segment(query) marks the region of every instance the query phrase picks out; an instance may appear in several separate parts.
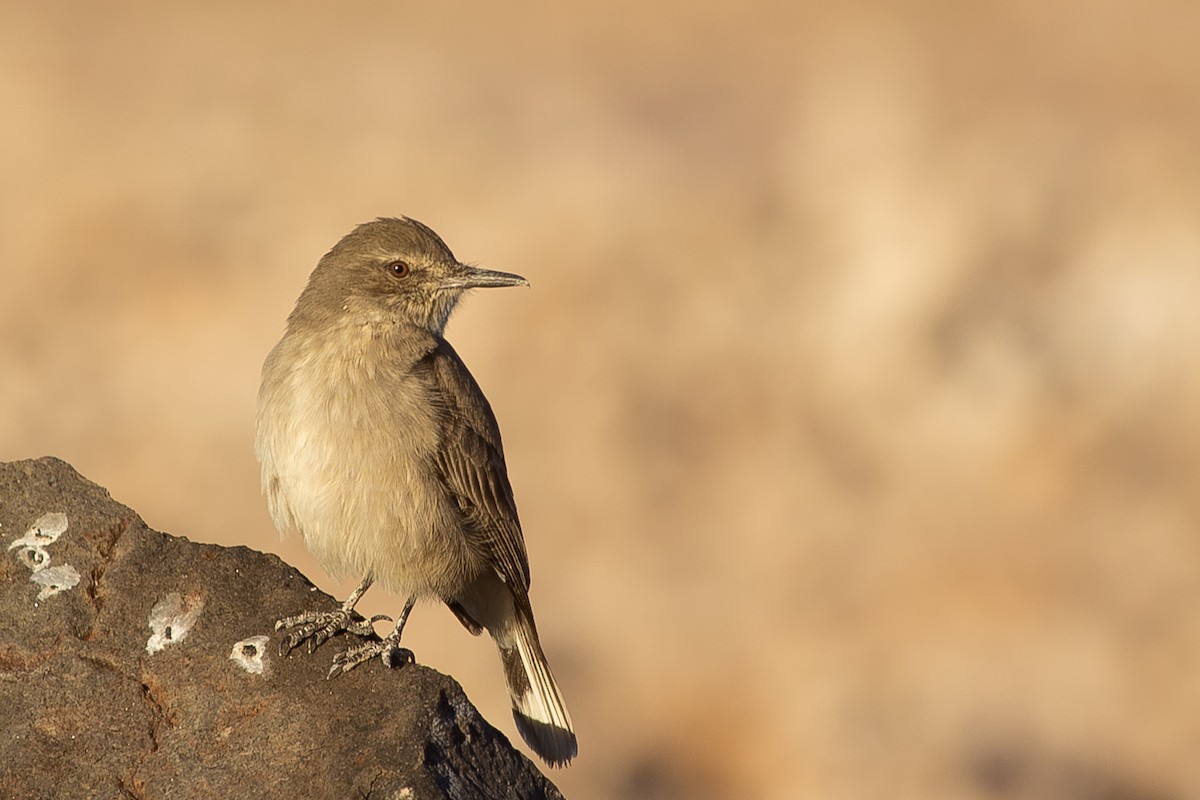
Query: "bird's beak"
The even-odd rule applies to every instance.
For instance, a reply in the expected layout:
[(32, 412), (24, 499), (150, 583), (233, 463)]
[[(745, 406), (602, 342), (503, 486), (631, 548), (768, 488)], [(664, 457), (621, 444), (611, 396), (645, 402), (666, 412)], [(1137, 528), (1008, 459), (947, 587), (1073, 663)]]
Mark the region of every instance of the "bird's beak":
[(528, 280), (521, 276), (503, 272), (484, 269), (458, 264), (457, 269), (447, 276), (442, 285), (446, 288), (464, 289), (496, 287), (521, 286), (529, 286)]

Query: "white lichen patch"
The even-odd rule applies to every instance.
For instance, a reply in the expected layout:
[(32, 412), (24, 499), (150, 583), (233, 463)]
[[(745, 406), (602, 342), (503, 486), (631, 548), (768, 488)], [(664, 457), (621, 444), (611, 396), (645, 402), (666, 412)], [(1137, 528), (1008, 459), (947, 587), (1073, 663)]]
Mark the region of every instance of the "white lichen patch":
[(36, 572), (49, 566), (51, 560), (49, 552), (44, 548), (37, 545), (24, 543), (15, 555), (18, 561), (25, 565), (32, 572)]
[(44, 546), (54, 542), (67, 530), (69, 524), (66, 514), (62, 512), (48, 512), (39, 517), (22, 536), (9, 545), (9, 550), (22, 545)]
[(47, 547), (56, 541), (67, 529), (69, 524), (66, 514), (61, 512), (48, 512), (39, 517), (23, 534), (7, 546), (9, 551), (16, 549), (15, 558), (32, 572), (30, 581), (42, 587), (37, 597), (38, 602), (77, 585), (81, 579), (78, 571), (69, 564), (51, 567), (51, 557)]
[(259, 635), (246, 638), (234, 644), (229, 658), (239, 665), (247, 672), (253, 674), (264, 674), (266, 667), (265, 657), (267, 646), (268, 636)]
[(31, 577), (31, 581), (43, 587), (36, 598), (40, 601), (44, 600), (53, 595), (72, 588), (80, 582), (80, 574), (72, 565), (67, 564), (37, 570)]
[(33, 571), (44, 568), (49, 562), (49, 554), (44, 547), (54, 542), (67, 530), (68, 522), (66, 515), (61, 512), (49, 512), (38, 518), (26, 531), (23, 535), (12, 542), (7, 549), (11, 550), (19, 548), (17, 558)]
[(176, 644), (185, 638), (198, 619), (203, 609), (203, 598), (191, 595), (186, 597), (174, 592), (162, 598), (151, 610), (148, 621), (152, 634), (147, 640), (146, 650), (148, 654), (157, 653), (169, 645)]

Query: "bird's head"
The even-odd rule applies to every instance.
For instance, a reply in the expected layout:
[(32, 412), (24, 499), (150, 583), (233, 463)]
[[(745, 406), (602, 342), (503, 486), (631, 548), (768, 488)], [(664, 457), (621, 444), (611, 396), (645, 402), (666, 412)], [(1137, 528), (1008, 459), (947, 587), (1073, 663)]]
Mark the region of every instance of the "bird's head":
[(349, 317), (366, 321), (409, 322), (440, 336), (458, 300), (470, 288), (529, 285), (522, 276), (474, 267), (460, 263), (436, 233), (419, 221), (403, 218), (382, 218), (360, 225), (344, 237), (320, 260), (297, 304), (295, 316), (323, 324)]

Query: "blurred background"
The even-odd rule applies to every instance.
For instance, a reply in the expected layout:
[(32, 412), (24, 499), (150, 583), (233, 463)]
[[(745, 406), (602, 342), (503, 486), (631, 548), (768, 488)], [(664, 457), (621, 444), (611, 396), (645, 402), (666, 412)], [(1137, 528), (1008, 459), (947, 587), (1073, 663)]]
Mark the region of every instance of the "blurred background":
[[(197, 540), (276, 551), (338, 597), (354, 585), (328, 577), (294, 538), (280, 542), (261, 499), (251, 438), (259, 369), (316, 260), (355, 224), (382, 215), (408, 214), (433, 226), (462, 260), (526, 275), (534, 288), (470, 297), (448, 330), (499, 415), (531, 557), (540, 627), (581, 736), (578, 763), (552, 776), (569, 798), (1087, 798), (1165, 800), (1200, 795), (1200, 5), (1182, 2), (796, 2), (435, 4), (270, 2), (4, 2), (0, 19), (0, 459), (59, 455), (160, 529)], [(415, 614), (407, 634), (420, 662), (456, 676), (492, 723), (516, 739), (494, 651), (432, 605)], [(401, 601), (376, 590), (360, 608), (394, 615)]]

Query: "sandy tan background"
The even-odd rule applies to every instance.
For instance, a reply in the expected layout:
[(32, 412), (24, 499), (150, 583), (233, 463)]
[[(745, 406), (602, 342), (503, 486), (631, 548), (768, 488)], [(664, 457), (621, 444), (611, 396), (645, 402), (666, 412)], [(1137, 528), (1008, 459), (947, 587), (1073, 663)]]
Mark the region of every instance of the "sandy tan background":
[[(201, 540), (279, 551), (332, 593), (345, 593), (291, 541), (279, 542), (263, 508), (251, 444), (258, 371), (315, 260), (354, 224), (381, 214), (410, 214), (438, 229), (461, 259), (528, 275), (534, 287), (472, 297), (448, 330), (498, 411), (529, 542), (539, 622), (580, 731), (581, 758), (555, 777), (569, 798), (1179, 798), (1200, 796), (1200, 5), (1181, 2), (660, 3), (500, 4), (141, 2), (113, 4), (4, 2), (0, 21), (0, 459), (61, 455), (159, 528)], [(497, 726), (513, 735), (495, 655), (438, 608), (415, 614), (409, 640), (421, 661), (454, 674)], [(363, 610), (394, 613), (398, 600), (373, 592)]]

